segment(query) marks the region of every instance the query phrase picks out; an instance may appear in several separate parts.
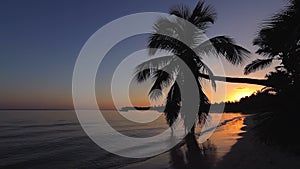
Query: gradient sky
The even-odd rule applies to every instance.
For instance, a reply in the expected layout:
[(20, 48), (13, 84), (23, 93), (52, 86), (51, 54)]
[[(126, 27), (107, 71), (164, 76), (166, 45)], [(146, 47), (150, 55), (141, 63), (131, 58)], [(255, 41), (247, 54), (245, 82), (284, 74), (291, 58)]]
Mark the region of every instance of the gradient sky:
[[(0, 55), (1, 59), (0, 66), (0, 80), (1, 84), (0, 93), (0, 108), (72, 108), (72, 75), (75, 62), (78, 55), (83, 45), (92, 34), (107, 23), (122, 16), (139, 12), (167, 12), (169, 8), (177, 4), (185, 4), (192, 7), (198, 2), (195, 0), (118, 0), (91, 0), (87, 1), (81, 0), (74, 0), (70, 1), (66, 0), (28, 0), (24, 1), (8, 0), (2, 0), (0, 3)], [(218, 35), (228, 35), (234, 38), (237, 43), (254, 52), (256, 48), (251, 45), (252, 41), (262, 21), (281, 9), (287, 2), (283, 0), (262, 0), (253, 0), (249, 1), (233, 0), (207, 0), (205, 4), (211, 4), (216, 10), (218, 17), (215, 24), (211, 26), (207, 34), (210, 37)], [(136, 36), (119, 44), (106, 55), (107, 60), (99, 74), (101, 76), (109, 78), (113, 69), (120, 60), (136, 50), (143, 49), (146, 43), (146, 36)], [(262, 86), (248, 85), (232, 84), (228, 86), (228, 95), (227, 100), (234, 100), (240, 97), (244, 94), (249, 94), (255, 90), (260, 89)], [(238, 68), (225, 63), (224, 65), (227, 76), (243, 76), (242, 67)], [(97, 92), (100, 98), (104, 96), (108, 88), (103, 84), (106, 82), (97, 81)], [(267, 70), (252, 74), (248, 77), (263, 78)], [(102, 103), (103, 107), (111, 107), (110, 98), (107, 101)], [(148, 100), (143, 97), (139, 98), (134, 93), (136, 103), (141, 104), (136, 100)], [(253, 55), (251, 60), (257, 57), (257, 55)]]

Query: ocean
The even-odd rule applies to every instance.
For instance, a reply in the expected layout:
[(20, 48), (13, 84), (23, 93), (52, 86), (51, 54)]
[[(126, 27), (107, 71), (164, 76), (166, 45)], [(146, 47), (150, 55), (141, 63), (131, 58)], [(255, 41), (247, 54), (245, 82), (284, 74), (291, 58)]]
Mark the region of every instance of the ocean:
[[(10, 169), (11, 168), (26, 168), (30, 169), (41, 168), (87, 168), (112, 169), (116, 168), (127, 167), (134, 163), (137, 163), (149, 160), (149, 158), (126, 158), (111, 153), (101, 148), (91, 140), (83, 130), (80, 125), (74, 110), (0, 110), (0, 168)], [(214, 164), (230, 151), (230, 149), (237, 141), (241, 136), (243, 125), (243, 115), (239, 113), (224, 113), (220, 124), (210, 139), (205, 143), (201, 144), (200, 148), (207, 149), (207, 160)], [(103, 114), (109, 123), (122, 134), (132, 137), (149, 137), (160, 133), (168, 128), (162, 113), (154, 122), (143, 124), (129, 122), (115, 111), (109, 110), (104, 110)], [(205, 145), (212, 147), (208, 149)], [(214, 156), (213, 160), (209, 157)]]

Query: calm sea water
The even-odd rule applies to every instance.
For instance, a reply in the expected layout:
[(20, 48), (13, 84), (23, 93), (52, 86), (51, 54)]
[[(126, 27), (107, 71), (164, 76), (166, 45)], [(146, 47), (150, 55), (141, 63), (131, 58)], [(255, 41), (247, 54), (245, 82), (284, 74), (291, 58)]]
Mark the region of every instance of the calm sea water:
[[(130, 167), (131, 163), (136, 163), (142, 161), (146, 161), (149, 159), (133, 159), (121, 157), (110, 153), (97, 146), (84, 132), (78, 122), (75, 112), (72, 110), (0, 110), (0, 168), (53, 168), (110, 168)], [(213, 155), (214, 159), (209, 161), (214, 164), (230, 151), (231, 146), (235, 144), (238, 138), (240, 138), (239, 133), (243, 132), (241, 129), (243, 125), (242, 115), (238, 113), (233, 114), (227, 113), (223, 115), (220, 125), (209, 141), (198, 147), (207, 149), (208, 158)], [(130, 136), (143, 137), (153, 136), (165, 130), (167, 127), (163, 115), (152, 123), (146, 124), (129, 123), (125, 118), (119, 115), (114, 111), (104, 111), (103, 114), (113, 127), (123, 134)]]

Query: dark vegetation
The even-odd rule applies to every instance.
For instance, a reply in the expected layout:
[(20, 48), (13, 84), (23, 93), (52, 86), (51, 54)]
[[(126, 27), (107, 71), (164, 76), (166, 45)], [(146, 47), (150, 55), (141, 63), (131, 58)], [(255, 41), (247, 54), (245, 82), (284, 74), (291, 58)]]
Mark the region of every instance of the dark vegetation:
[[(300, 74), (300, 0), (290, 0), (288, 5), (278, 13), (274, 15), (263, 23), (261, 29), (252, 43), (260, 48), (256, 52), (265, 58), (254, 61), (245, 67), (245, 74), (247, 74), (266, 67), (270, 65), (275, 60), (279, 61), (280, 65), (275, 68), (275, 70), (266, 75), (269, 82), (274, 86), (265, 88), (267, 92), (273, 93), (276, 95), (266, 97), (264, 94), (260, 94), (252, 99), (253, 101), (252, 106), (258, 106), (258, 111), (267, 112), (270, 113), (260, 114), (256, 116), (257, 121), (259, 124), (257, 127), (258, 134), (266, 143), (283, 146), (298, 153), (300, 152), (300, 140), (297, 134), (299, 131), (299, 118), (298, 120), (299, 108)], [(241, 100), (242, 105), (245, 100)]]
[[(265, 143), (283, 146), (300, 153), (300, 140), (298, 136), (299, 121), (298, 117), (299, 109), (300, 71), (300, 0), (289, 0), (287, 6), (279, 12), (263, 22), (253, 43), (259, 49), (255, 52), (263, 57), (253, 61), (245, 67), (245, 75), (267, 67), (276, 61), (279, 65), (272, 71), (267, 74), (265, 79), (259, 79), (223, 77), (214, 76), (211, 70), (202, 61), (202, 54), (213, 54), (217, 57), (223, 56), (228, 61), (234, 65), (241, 65), (249, 55), (249, 52), (241, 46), (236, 45), (232, 38), (225, 36), (219, 36), (211, 38), (208, 42), (197, 42), (199, 30), (189, 28), (179, 20), (170, 20), (166, 18), (160, 18), (154, 26), (155, 32), (150, 36), (148, 45), (150, 55), (154, 55), (159, 50), (166, 50), (170, 52), (169, 56), (152, 59), (139, 65), (137, 68), (136, 78), (139, 83), (149, 79), (153, 81), (153, 85), (149, 93), (150, 99), (156, 99), (161, 96), (162, 90), (169, 88), (166, 100), (166, 105), (164, 111), (167, 123), (171, 126), (181, 112), (183, 118), (192, 118), (181, 110), (182, 101), (186, 99), (181, 94), (180, 90), (182, 86), (188, 86), (190, 79), (195, 79), (199, 82), (196, 90), (200, 96), (199, 111), (191, 117), (201, 123), (203, 117), (207, 112), (209, 101), (202, 89), (200, 80), (210, 80), (213, 87), (216, 85), (215, 81), (224, 81), (238, 83), (260, 84), (267, 87), (248, 97), (242, 98), (239, 102), (233, 103), (230, 102), (226, 103), (225, 111), (232, 112), (257, 113), (255, 118), (258, 125), (256, 128), (257, 134)], [(187, 6), (178, 6), (171, 9), (170, 14), (188, 21), (201, 30), (206, 30), (210, 24), (214, 23), (216, 14), (211, 6), (205, 6), (201, 0), (192, 11)], [(182, 68), (178, 58), (186, 64), (192, 72), (193, 76), (187, 76), (186, 72)], [(194, 128), (191, 128), (190, 133), (194, 133)]]

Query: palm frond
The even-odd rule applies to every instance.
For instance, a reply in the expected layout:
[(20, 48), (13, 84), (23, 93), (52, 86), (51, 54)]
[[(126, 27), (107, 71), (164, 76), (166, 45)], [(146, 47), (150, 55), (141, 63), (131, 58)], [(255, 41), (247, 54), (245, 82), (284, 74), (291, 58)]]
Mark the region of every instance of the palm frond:
[(205, 93), (204, 92), (202, 88), (199, 89), (200, 101), (200, 106), (203, 106), (205, 104), (209, 104), (210, 103), (209, 99)]
[(162, 17), (157, 20), (154, 25), (154, 32), (157, 34), (168, 36), (178, 40), (184, 43), (188, 46), (193, 46), (196, 44), (198, 44), (202, 37), (202, 36), (199, 35), (203, 35), (203, 31), (193, 25), (186, 20), (179, 18), (173, 18), (173, 19)]
[(255, 60), (251, 63), (247, 65), (244, 69), (244, 74), (247, 75), (260, 69), (263, 69), (271, 65), (271, 64), (273, 60), (272, 58), (268, 59), (259, 59)]
[(204, 1), (200, 0), (194, 9), (190, 18), (189, 17), (189, 21), (199, 28), (203, 30), (205, 30), (207, 28), (207, 24), (210, 23), (212, 23), (213, 24), (216, 18), (216, 13), (212, 6), (208, 5), (206, 6), (204, 5)]
[(184, 5), (178, 5), (173, 7), (169, 10), (169, 14), (174, 15), (181, 18), (186, 19), (186, 20), (189, 19), (190, 15), (190, 11), (188, 6)]
[(198, 124), (203, 125), (205, 121), (206, 121), (208, 116), (207, 115), (206, 113), (200, 111), (198, 114)]
[(150, 99), (155, 100), (159, 99), (162, 95), (162, 91), (163, 89), (169, 87), (173, 80), (173, 71), (169, 72), (170, 71), (158, 70), (154, 72), (153, 77), (155, 79), (154, 83), (151, 88), (149, 92)]
[(166, 50), (173, 53), (173, 54), (178, 55), (184, 52), (184, 49), (187, 49), (187, 46), (182, 42), (176, 39), (169, 36), (164, 35), (155, 33), (151, 35), (148, 42), (149, 54), (149, 55), (153, 55), (159, 50)]
[(199, 66), (199, 72), (202, 73), (207, 73), (209, 75), (211, 84), (214, 90), (216, 90), (216, 82), (214, 78), (213, 79), (214, 75), (212, 71), (206, 64), (201, 61), (198, 66)]
[(202, 89), (199, 89), (200, 95), (200, 100), (198, 114), (198, 122), (200, 125), (204, 124), (204, 123), (207, 118), (207, 116), (209, 108), (209, 104), (210, 104), (209, 100), (207, 96)]
[(137, 71), (136, 72), (134, 78), (139, 83), (141, 83), (151, 78), (153, 74), (153, 72), (157, 70), (158, 69), (152, 68), (147, 68)]
[(151, 59), (140, 64), (136, 67), (137, 72), (138, 72), (144, 69), (149, 68), (158, 69), (156, 70), (161, 69), (166, 66), (169, 65), (172, 60), (175, 59), (176, 56), (172, 55), (167, 55), (169, 56), (163, 56), (156, 58)]
[(180, 89), (177, 83), (178, 82), (175, 82), (170, 89), (168, 93), (168, 95), (166, 99), (166, 104), (165, 109), (164, 111), (166, 120), (169, 125), (169, 126), (173, 125), (173, 124), (178, 117), (178, 115), (180, 111), (181, 105), (180, 107), (181, 100), (181, 96)]
[(231, 63), (235, 65), (239, 64), (243, 64), (245, 60), (249, 57), (250, 52), (246, 49), (240, 46), (236, 45), (233, 39), (226, 36), (219, 36), (212, 38), (204, 42), (194, 49), (198, 54), (214, 54), (216, 51), (215, 56), (220, 56), (217, 54), (222, 54), (225, 58), (227, 60)]
[(268, 58), (273, 58), (278, 55), (281, 51), (285, 51), (286, 50), (284, 46), (283, 47), (284, 38), (286, 37), (274, 36), (275, 35), (284, 35), (284, 33), (274, 29), (268, 27), (261, 29), (257, 36), (253, 41), (253, 45), (258, 46), (259, 46), (259, 49), (255, 52), (258, 54)]
[(174, 71), (170, 72), (163, 70), (159, 70), (157, 71), (156, 71), (153, 78), (157, 79), (160, 83), (159, 83), (162, 88), (166, 88), (167, 87), (172, 83), (173, 79), (174, 75), (173, 77)]
[(155, 100), (157, 100), (162, 97), (163, 93), (161, 84), (162, 82), (158, 80), (156, 80), (152, 86), (150, 90), (148, 96), (149, 94), (150, 99)]
[(172, 37), (177, 35), (175, 34), (181, 34), (185, 31), (183, 27), (184, 26), (180, 24), (174, 19), (167, 18), (165, 17), (160, 17), (155, 23), (153, 27), (155, 33), (165, 35), (170, 36)]
[(271, 48), (267, 46), (263, 47), (262, 47), (258, 49), (255, 53), (256, 53), (267, 58), (275, 58), (279, 53), (278, 51)]
[(259, 46), (257, 53), (268, 57), (269, 58), (277, 56), (280, 53), (287, 53), (292, 50), (295, 45), (299, 40), (300, 36), (300, 23), (296, 21), (300, 20), (300, 13), (299, 15), (300, 7), (300, 2), (297, 0), (290, 0), (288, 5), (283, 9), (279, 12), (263, 22), (261, 25), (261, 28), (253, 42), (254, 45)]

